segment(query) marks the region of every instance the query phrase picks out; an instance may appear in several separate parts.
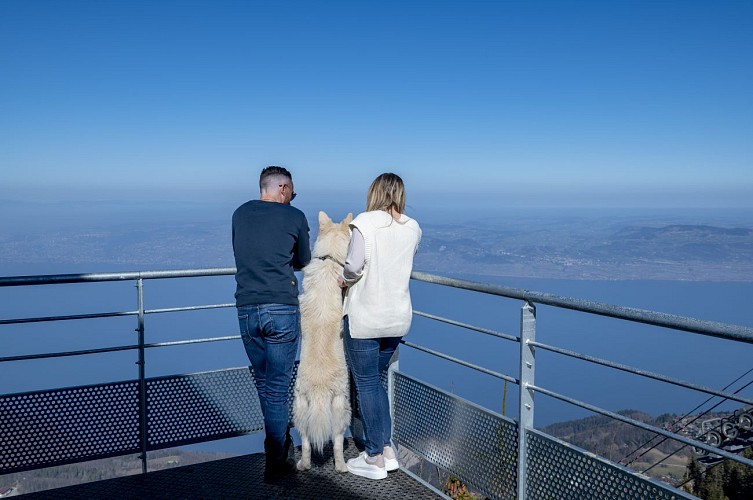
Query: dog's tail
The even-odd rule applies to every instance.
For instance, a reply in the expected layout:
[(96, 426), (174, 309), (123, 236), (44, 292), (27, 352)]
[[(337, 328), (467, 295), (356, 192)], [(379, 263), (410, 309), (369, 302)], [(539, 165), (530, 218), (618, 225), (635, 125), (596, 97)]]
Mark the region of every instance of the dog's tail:
[(344, 433), (351, 420), (351, 410), (348, 398), (342, 394), (337, 394), (333, 391), (326, 394), (314, 394), (296, 390), (294, 403), (293, 414), (294, 425), (302, 435), (306, 435), (309, 439), (312, 446), (317, 452), (321, 453), (325, 444), (332, 440), (335, 435)]

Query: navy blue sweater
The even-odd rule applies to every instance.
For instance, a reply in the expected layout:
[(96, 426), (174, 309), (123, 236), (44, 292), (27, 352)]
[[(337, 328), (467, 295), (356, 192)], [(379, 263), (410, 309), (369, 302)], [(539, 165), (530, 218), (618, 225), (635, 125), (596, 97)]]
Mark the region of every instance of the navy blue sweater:
[(252, 200), (240, 206), (234, 213), (232, 219), (232, 239), (237, 270), (236, 277), (237, 286), (235, 296), (237, 306), (277, 303), (294, 305), (298, 305), (298, 284), (293, 270), (299, 270), (310, 261), (311, 255), (309, 244), (309, 228), (305, 215), (297, 208), (281, 203)]

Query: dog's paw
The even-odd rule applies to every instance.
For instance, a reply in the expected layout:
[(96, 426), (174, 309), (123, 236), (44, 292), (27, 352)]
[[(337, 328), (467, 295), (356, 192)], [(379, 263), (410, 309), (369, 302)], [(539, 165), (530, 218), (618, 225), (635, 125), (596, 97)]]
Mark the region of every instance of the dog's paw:
[(348, 470), (347, 466), (343, 461), (342, 463), (336, 464), (335, 463), (335, 468), (337, 472), (344, 473), (348, 472)]
[(299, 460), (296, 466), (297, 470), (301, 471), (305, 471), (310, 469), (311, 465), (310, 466), (310, 462), (306, 463), (305, 464), (303, 460)]

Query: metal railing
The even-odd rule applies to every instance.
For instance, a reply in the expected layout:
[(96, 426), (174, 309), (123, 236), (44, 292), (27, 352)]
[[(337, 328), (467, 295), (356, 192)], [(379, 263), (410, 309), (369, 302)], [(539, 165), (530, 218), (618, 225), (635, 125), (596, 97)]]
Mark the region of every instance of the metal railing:
[(648, 378), (749, 405), (753, 404), (753, 399), (741, 396), (736, 393), (711, 388), (622, 364), (560, 348), (536, 341), (536, 304), (545, 305), (623, 320), (708, 336), (731, 341), (753, 344), (753, 328), (704, 320), (633, 308), (496, 285), (481, 283), (418, 272), (413, 272), (412, 279), (424, 282), (478, 292), (522, 301), (519, 337), (485, 329), (415, 310), (416, 315), (515, 342), (520, 344), (519, 379), (404, 341), (403, 344), (506, 381), (517, 384), (519, 389), (518, 440), (518, 471), (517, 498), (526, 498), (527, 454), (527, 431), (533, 431), (534, 393), (538, 393), (608, 417), (733, 461), (753, 468), (753, 460), (722, 450), (705, 442), (691, 439), (550, 390), (535, 384), (536, 348)]
[[(535, 392), (568, 403), (738, 462), (753, 468), (753, 461), (711, 446), (704, 442), (688, 438), (558, 393), (535, 384), (536, 348), (573, 358), (745, 404), (753, 404), (753, 400), (725, 390), (719, 390), (572, 351), (536, 341), (536, 305), (540, 304), (703, 335), (731, 341), (753, 344), (753, 328), (707, 321), (644, 310), (501, 286), (456, 279), (414, 271), (411, 279), (437, 285), (462, 289), (522, 301), (519, 337), (420, 311), (414, 311), (415, 315), (504, 340), (518, 343), (520, 360), (517, 377), (495, 371), (438, 351), (404, 340), (403, 345), (520, 386), (517, 422), (517, 498), (526, 498), (527, 478), (530, 474), (527, 449), (540, 433), (533, 428)], [(146, 375), (145, 350), (179, 345), (238, 340), (240, 335), (151, 343), (146, 343), (145, 316), (153, 314), (235, 307), (233, 303), (154, 309), (147, 309), (144, 304), (143, 289), (145, 280), (234, 275), (234, 268), (188, 270), (8, 277), (0, 278), (0, 287), (28, 286), (121, 281), (134, 281), (137, 289), (137, 310), (132, 310), (55, 316), (0, 319), (0, 325), (64, 321), (131, 316), (136, 318), (137, 344), (115, 346), (105, 348), (0, 357), (0, 363), (59, 357), (87, 355), (129, 350), (137, 350), (138, 378), (136, 384), (138, 395), (138, 443), (143, 472), (147, 471), (147, 452), (149, 448), (147, 432), (148, 419), (147, 394), (150, 381)]]
[(54, 358), (136, 350), (138, 354), (138, 401), (140, 458), (142, 462), (142, 473), (147, 473), (147, 403), (145, 353), (145, 349), (168, 347), (180, 345), (233, 340), (239, 339), (240, 335), (157, 343), (145, 343), (145, 316), (151, 314), (202, 310), (235, 307), (233, 303), (154, 309), (145, 309), (143, 289), (144, 280), (234, 275), (236, 268), (217, 268), (213, 269), (202, 269), (111, 273), (66, 274), (60, 275), (0, 277), (0, 287), (7, 287), (128, 281), (134, 281), (137, 292), (137, 310), (53, 316), (0, 319), (0, 326), (5, 325), (65, 321), (132, 316), (137, 318), (136, 331), (138, 335), (138, 344), (116, 346), (104, 348), (0, 357), (0, 363), (50, 358)]

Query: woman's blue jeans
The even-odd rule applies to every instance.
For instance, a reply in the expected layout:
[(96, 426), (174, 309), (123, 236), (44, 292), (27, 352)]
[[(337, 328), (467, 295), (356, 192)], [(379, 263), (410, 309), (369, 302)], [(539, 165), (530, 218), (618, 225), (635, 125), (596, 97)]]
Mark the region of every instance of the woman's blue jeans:
[(350, 335), (348, 317), (343, 318), (343, 335), (347, 360), (355, 383), (358, 402), (365, 435), (365, 447), (369, 456), (374, 456), (382, 453), (384, 446), (391, 444), (391, 419), (387, 393), (381, 382), (381, 374), (387, 370), (390, 359), (399, 344), (401, 337), (395, 337), (364, 339), (353, 339)]
[(285, 442), (289, 432), (289, 411), (288, 396), (300, 335), (300, 314), (298, 306), (281, 304), (262, 304), (238, 307), (238, 315), (241, 335), (246, 352), (253, 368), (255, 381), (265, 424), (265, 450), (268, 460), (283, 460), (285, 456)]

